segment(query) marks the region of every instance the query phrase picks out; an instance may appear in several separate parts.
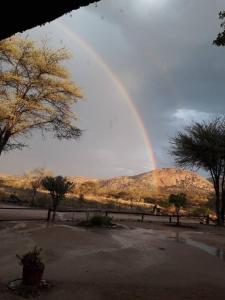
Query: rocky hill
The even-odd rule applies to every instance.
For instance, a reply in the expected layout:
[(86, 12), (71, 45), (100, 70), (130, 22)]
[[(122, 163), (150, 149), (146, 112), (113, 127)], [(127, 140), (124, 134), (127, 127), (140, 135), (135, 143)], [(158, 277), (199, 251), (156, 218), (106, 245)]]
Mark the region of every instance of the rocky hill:
[[(98, 199), (100, 196), (127, 199), (125, 200), (136, 199), (150, 198), (156, 200), (161, 200), (168, 199), (168, 195), (172, 193), (177, 193), (184, 192), (193, 203), (197, 202), (206, 201), (213, 191), (213, 186), (210, 181), (196, 173), (185, 170), (172, 168), (166, 168), (162, 169), (158, 169), (145, 173), (132, 176), (122, 176), (109, 179), (102, 179), (83, 177), (78, 176), (74, 177), (68, 177), (69, 180), (74, 182), (76, 188), (73, 193), (77, 194), (82, 193), (86, 195), (95, 195)], [(0, 174), (0, 193), (9, 194), (15, 191), (19, 196), (23, 191), (23, 195), (27, 191), (25, 190), (30, 188), (26, 180), (23, 176), (14, 175)]]
[(157, 197), (161, 198), (169, 194), (183, 192), (193, 199), (198, 198), (202, 199), (206, 198), (213, 192), (213, 188), (212, 183), (205, 178), (194, 172), (189, 171), (180, 169), (170, 168), (164, 168), (162, 169), (157, 169), (146, 173), (140, 174), (133, 176), (125, 176), (115, 177), (111, 179), (103, 180), (99, 180), (82, 177), (82, 180), (76, 180), (76, 177), (73, 178), (73, 181), (78, 184), (90, 181), (94, 182), (98, 184), (98, 189), (100, 189), (106, 193), (119, 193), (117, 192), (137, 193), (137, 191), (140, 195), (147, 196)]

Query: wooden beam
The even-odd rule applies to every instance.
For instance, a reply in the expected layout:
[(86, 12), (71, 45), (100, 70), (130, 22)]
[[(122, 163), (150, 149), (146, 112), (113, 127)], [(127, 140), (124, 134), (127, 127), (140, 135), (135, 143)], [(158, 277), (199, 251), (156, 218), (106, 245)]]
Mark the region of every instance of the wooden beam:
[(80, 7), (88, 5), (99, 1), (101, 0), (66, 0), (52, 1), (36, 0), (30, 1), (20, 0), (18, 1), (4, 1), (4, 5), (2, 5), (0, 13), (0, 40), (9, 37), (14, 34), (20, 32), (30, 29), (39, 25), (43, 25), (47, 22), (50, 22), (59, 17), (73, 10), (79, 9)]

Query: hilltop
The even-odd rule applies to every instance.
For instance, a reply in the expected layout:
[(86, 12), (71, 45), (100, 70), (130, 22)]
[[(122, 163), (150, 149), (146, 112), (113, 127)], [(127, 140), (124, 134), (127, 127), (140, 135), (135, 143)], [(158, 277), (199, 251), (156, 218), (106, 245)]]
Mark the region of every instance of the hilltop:
[[(70, 181), (74, 182), (75, 186), (73, 193), (70, 194), (70, 198), (74, 196), (77, 200), (82, 192), (86, 200), (95, 201), (106, 204), (112, 202), (118, 205), (122, 200), (127, 206), (129, 202), (152, 204), (156, 202), (161, 203), (166, 203), (168, 196), (172, 193), (185, 193), (190, 203), (195, 205), (207, 202), (213, 191), (213, 186), (211, 182), (197, 173), (185, 170), (172, 168), (166, 168), (162, 169), (156, 169), (152, 171), (132, 176), (121, 176), (108, 179), (101, 179), (77, 176), (67, 177)], [(32, 197), (32, 191), (30, 183), (24, 176), (14, 175), (0, 174), (0, 195), (1, 199), (9, 199), (12, 194), (18, 196), (21, 200), (29, 202)], [(48, 195), (41, 187), (38, 192), (37, 199), (38, 203), (43, 203), (40, 205), (47, 203), (45, 199)], [(91, 205), (90, 201), (87, 205)]]
[(156, 169), (152, 171), (132, 176), (122, 176), (104, 180), (105, 179), (100, 179), (88, 178), (82, 177), (82, 182), (79, 177), (72, 177), (73, 181), (78, 187), (85, 183), (95, 183), (95, 189), (96, 189), (106, 194), (124, 193), (131, 194), (139, 194), (139, 196), (147, 196), (151, 197), (162, 198), (172, 193), (177, 193), (182, 192), (187, 194), (190, 198), (194, 200), (198, 198), (200, 200), (207, 199), (209, 195), (213, 192), (213, 188), (212, 183), (202, 176), (194, 172), (189, 171), (181, 169), (171, 168), (165, 168), (161, 169)]

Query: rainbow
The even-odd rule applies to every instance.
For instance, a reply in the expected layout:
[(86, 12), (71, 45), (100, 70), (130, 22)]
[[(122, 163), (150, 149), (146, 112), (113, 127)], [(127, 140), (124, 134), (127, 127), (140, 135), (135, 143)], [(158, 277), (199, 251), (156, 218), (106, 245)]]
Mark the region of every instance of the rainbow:
[(68, 26), (58, 20), (54, 22), (57, 27), (62, 32), (77, 43), (88, 53), (89, 53), (102, 68), (107, 75), (113, 82), (120, 93), (123, 99), (127, 102), (128, 106), (132, 113), (135, 119), (140, 131), (141, 135), (143, 139), (150, 165), (148, 169), (156, 169), (156, 160), (154, 156), (153, 149), (146, 129), (138, 111), (132, 99), (127, 90), (127, 89), (123, 83), (113, 71), (110, 67), (95, 50), (90, 44), (71, 30)]

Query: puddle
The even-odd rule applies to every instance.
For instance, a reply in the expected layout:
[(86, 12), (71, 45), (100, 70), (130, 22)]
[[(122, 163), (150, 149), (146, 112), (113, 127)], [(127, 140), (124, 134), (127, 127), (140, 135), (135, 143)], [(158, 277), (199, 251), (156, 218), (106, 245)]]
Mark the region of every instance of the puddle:
[(205, 244), (201, 242), (195, 241), (189, 238), (185, 238), (183, 239), (185, 244), (193, 246), (202, 250), (206, 252), (211, 255), (215, 256), (225, 261), (225, 251), (221, 249), (219, 249), (215, 247)]
[[(219, 258), (225, 261), (225, 250), (220, 249), (210, 245), (197, 241), (194, 240), (190, 238), (180, 235), (179, 232), (176, 232), (175, 236), (168, 237), (173, 239), (178, 243), (183, 243), (202, 250), (209, 254)], [(202, 234), (202, 232), (197, 232), (200, 234)]]

